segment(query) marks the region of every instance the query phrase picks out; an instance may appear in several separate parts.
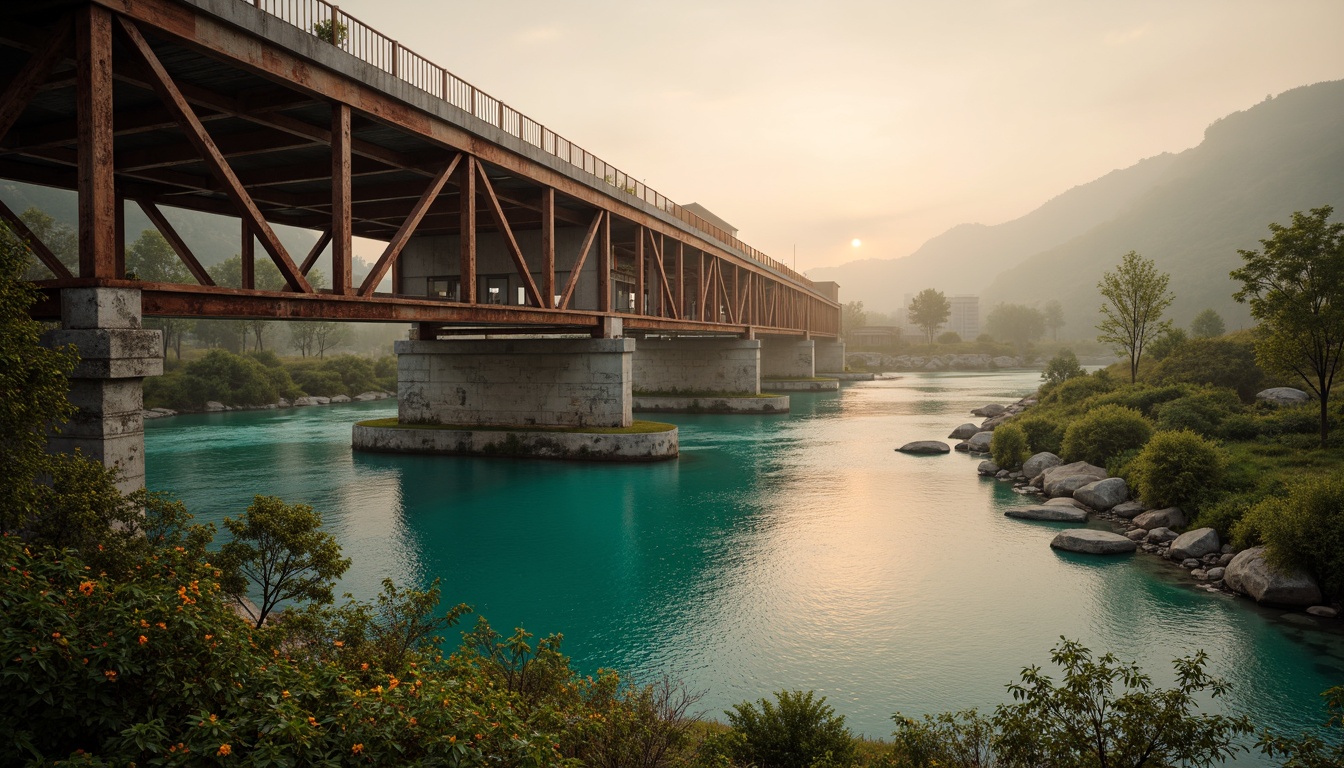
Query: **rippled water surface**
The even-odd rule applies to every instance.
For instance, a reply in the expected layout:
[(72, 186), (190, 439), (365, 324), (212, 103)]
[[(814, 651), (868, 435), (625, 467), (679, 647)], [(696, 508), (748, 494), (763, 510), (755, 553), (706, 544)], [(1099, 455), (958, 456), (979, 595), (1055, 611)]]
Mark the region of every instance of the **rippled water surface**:
[(564, 646), (580, 668), (616, 667), (646, 678), (665, 671), (706, 692), (703, 706), (711, 713), (784, 687), (819, 691), (861, 732), (885, 737), (892, 713), (920, 714), (976, 706), (985, 709), (1008, 699), (1004, 686), (1027, 664), (1048, 665), (1048, 651), (1062, 635), (1139, 662), (1161, 683), (1171, 682), (1170, 659), (1204, 648), (1215, 672), (1234, 683), (1226, 706), (1268, 725), (1297, 732), (1325, 719), (1318, 693), (1344, 681), (1344, 639), (1310, 620), (1195, 591), (1170, 568), (1148, 557), (1094, 558), (1056, 553), (1047, 545), (1059, 525), (1008, 520), (1001, 511), (1019, 499), (1004, 484), (975, 477), (976, 460), (964, 455), (913, 458), (892, 451), (907, 440), (942, 438), (985, 402), (1008, 402), (1035, 388), (1037, 373), (923, 374), (846, 385), (840, 393), (795, 396), (790, 416), (679, 416), (681, 459), (650, 465), (593, 465), (546, 461), (351, 454), (350, 425), (358, 419), (396, 415), (394, 403), (176, 417), (146, 424), (149, 486), (176, 492), (202, 520), (239, 513), (258, 492), (317, 507), (353, 562), (342, 589), (369, 598), (385, 577), (418, 584), (442, 577), (447, 600), (470, 603), (501, 631), (520, 625), (535, 633), (564, 632)]

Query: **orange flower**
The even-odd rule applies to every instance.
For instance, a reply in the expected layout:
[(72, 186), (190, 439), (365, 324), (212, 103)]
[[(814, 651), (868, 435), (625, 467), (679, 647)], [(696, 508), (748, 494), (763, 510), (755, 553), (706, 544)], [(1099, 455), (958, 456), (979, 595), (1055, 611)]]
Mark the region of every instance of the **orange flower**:
[(221, 744), (217, 751), (217, 756), (227, 756), (231, 755), (232, 751), (230, 744), (224, 743), (226, 744)]
[(361, 754), (364, 750), (362, 743), (357, 743), (352, 746), (352, 754)]
[(335, 647), (340, 648), (344, 647), (344, 645), (343, 641), (336, 640), (333, 643)]
[(139, 639), (139, 643), (142, 645), (146, 643), (147, 643), (148, 639), (145, 635), (140, 635), (138, 639)]
[(369, 667), (368, 663), (361, 663), (361, 670), (363, 671), (367, 671)]
[(96, 586), (96, 583), (91, 581), (84, 581), (79, 584), (78, 591), (85, 596), (91, 596)]
[(103, 674), (110, 681), (115, 681), (117, 676), (117, 672), (113, 670), (104, 670)]
[(52, 634), (52, 638), (55, 639), (60, 639), (62, 633), (58, 632), (53, 632)]
[(309, 716), (308, 719), (309, 724), (314, 727), (318, 727), (319, 723), (313, 716)]
[(281, 690), (281, 694), (283, 698), (289, 698), (290, 694), (288, 690)]

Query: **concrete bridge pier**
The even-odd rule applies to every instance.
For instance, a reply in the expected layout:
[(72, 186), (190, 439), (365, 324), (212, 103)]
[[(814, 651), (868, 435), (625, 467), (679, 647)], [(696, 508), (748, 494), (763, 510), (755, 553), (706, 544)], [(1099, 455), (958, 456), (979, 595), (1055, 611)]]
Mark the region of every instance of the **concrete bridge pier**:
[(833, 340), (822, 339), (815, 341), (815, 370), (822, 375), (834, 373), (842, 373), (846, 371), (845, 358), (845, 342), (838, 339)]
[(761, 351), (761, 368), (763, 377), (785, 379), (812, 378), (816, 376), (815, 357), (815, 342), (811, 340), (803, 340), (785, 337), (763, 337)]
[(650, 412), (771, 413), (783, 413), (789, 411), (789, 398), (783, 395), (761, 396), (761, 344), (760, 340), (723, 337), (681, 337), (668, 339), (643, 338), (637, 342), (634, 359), (635, 410)]
[(142, 382), (145, 377), (160, 375), (163, 369), (161, 332), (141, 328), (141, 290), (124, 288), (66, 288), (61, 291), (62, 328), (44, 333), (41, 343), (50, 347), (74, 346), (80, 358), (71, 375), (69, 399), (78, 409), (76, 415), (48, 440), (51, 452), (73, 453), (77, 449), (84, 455), (121, 471), (120, 490), (126, 494), (145, 486)]

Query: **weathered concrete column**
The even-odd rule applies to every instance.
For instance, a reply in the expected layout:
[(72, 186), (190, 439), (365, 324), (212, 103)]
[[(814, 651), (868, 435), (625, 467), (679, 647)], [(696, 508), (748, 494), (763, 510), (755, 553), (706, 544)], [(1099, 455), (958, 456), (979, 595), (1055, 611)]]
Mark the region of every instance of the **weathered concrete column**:
[(819, 373), (842, 373), (846, 370), (845, 361), (845, 342), (838, 339), (815, 340), (815, 370)]
[(119, 487), (125, 494), (145, 486), (142, 378), (162, 374), (162, 344), (160, 331), (142, 329), (140, 289), (114, 288), (68, 288), (61, 291), (62, 329), (45, 332), (42, 344), (52, 347), (74, 345), (80, 358), (71, 375), (69, 400), (79, 409), (75, 416), (49, 439), (49, 451), (71, 453), (78, 449), (81, 453), (123, 473)]
[(632, 422), (632, 358), (635, 346), (634, 339), (427, 340), (397, 341), (399, 420), (402, 424), (489, 426), (629, 427)]
[(637, 342), (634, 353), (634, 383), (637, 391), (665, 393), (729, 393), (760, 394), (761, 341), (733, 338), (704, 338), (644, 339)]
[(802, 340), (791, 338), (763, 337), (761, 351), (761, 376), (767, 378), (811, 378), (815, 376), (815, 345), (813, 340)]

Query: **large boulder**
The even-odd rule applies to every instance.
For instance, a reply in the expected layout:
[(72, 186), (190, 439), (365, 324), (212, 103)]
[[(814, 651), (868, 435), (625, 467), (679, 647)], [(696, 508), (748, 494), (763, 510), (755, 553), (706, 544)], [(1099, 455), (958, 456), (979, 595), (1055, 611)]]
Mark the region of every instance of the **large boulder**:
[(903, 453), (918, 454), (946, 454), (950, 452), (950, 447), (945, 443), (940, 441), (926, 440), (924, 441), (915, 441), (906, 444), (895, 450)]
[(1004, 406), (999, 404), (989, 404), (972, 410), (972, 415), (983, 417), (992, 417), (997, 416), (1003, 413), (1008, 409)]
[[(1168, 543), (1180, 537), (1179, 534), (1169, 528), (1163, 527), (1159, 527), (1145, 532), (1144, 540), (1150, 543), (1157, 544)], [(1135, 530), (1140, 531), (1144, 530), (1140, 528)]]
[(1091, 554), (1120, 554), (1134, 552), (1138, 543), (1122, 535), (1106, 531), (1091, 529), (1069, 529), (1058, 533), (1049, 545), (1053, 548), (1067, 551)]
[(1146, 507), (1141, 502), (1135, 501), (1126, 501), (1112, 507), (1109, 511), (1116, 516), (1123, 519), (1131, 519), (1146, 511)]
[(1016, 519), (1041, 521), (1082, 523), (1087, 521), (1087, 512), (1077, 508), (1054, 505), (1039, 505), (1035, 506), (1008, 509), (1004, 512), (1005, 516)]
[(1001, 469), (998, 465), (991, 461), (981, 461), (977, 468), (977, 472), (981, 475), (993, 476), (997, 474)]
[(1258, 603), (1290, 607), (1304, 607), (1319, 603), (1322, 598), (1320, 588), (1312, 578), (1304, 573), (1278, 570), (1265, 561), (1263, 547), (1252, 547), (1237, 554), (1226, 568), (1224, 579), (1225, 585), (1232, 590), (1250, 597)]
[(1087, 511), (1089, 509), (1083, 504), (1070, 497), (1055, 497), (1057, 498), (1048, 499), (1041, 503), (1045, 506), (1060, 506)]
[(1063, 464), (1047, 469), (1043, 472), (1043, 489), (1048, 496), (1072, 496), (1077, 489), (1096, 481), (1105, 479), (1108, 475), (1105, 469), (1081, 461), (1068, 464)]
[(1101, 511), (1107, 511), (1129, 498), (1129, 490), (1126, 483), (1122, 478), (1115, 477), (1101, 480), (1085, 485), (1074, 491), (1073, 498), (1078, 500), (1092, 508)]
[(1309, 402), (1311, 397), (1308, 393), (1299, 389), (1288, 387), (1276, 387), (1260, 391), (1256, 396), (1257, 401), (1262, 401), (1277, 405), (1294, 405)]
[(208, 412), (220, 412), (229, 410), (228, 406), (218, 401), (207, 401), (205, 404), (205, 410)]
[(964, 423), (953, 430), (948, 439), (964, 440), (969, 438), (981, 431), (980, 427), (973, 423)]
[(1023, 463), (1022, 470), (1025, 477), (1033, 478), (1040, 474), (1049, 468), (1061, 465), (1063, 463), (1061, 458), (1052, 453), (1046, 452), (1041, 452), (1033, 455)]
[(993, 430), (998, 426), (1012, 419), (1015, 414), (1011, 412), (1006, 412), (996, 416), (987, 419), (979, 426), (983, 430)]
[(990, 445), (992, 438), (992, 432), (985, 431), (977, 433), (967, 440), (968, 451), (978, 453), (988, 453), (990, 449)]
[(1162, 509), (1145, 512), (1134, 517), (1132, 522), (1137, 526), (1149, 530), (1161, 527), (1174, 528), (1183, 528), (1188, 524), (1188, 520), (1184, 512), (1179, 507), (1170, 507)]
[(1217, 531), (1212, 528), (1200, 528), (1183, 533), (1171, 543), (1170, 551), (1172, 559), (1201, 558), (1206, 555), (1219, 552), (1221, 545)]

